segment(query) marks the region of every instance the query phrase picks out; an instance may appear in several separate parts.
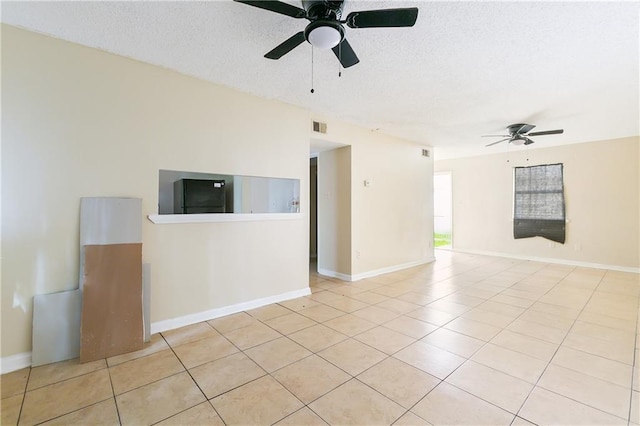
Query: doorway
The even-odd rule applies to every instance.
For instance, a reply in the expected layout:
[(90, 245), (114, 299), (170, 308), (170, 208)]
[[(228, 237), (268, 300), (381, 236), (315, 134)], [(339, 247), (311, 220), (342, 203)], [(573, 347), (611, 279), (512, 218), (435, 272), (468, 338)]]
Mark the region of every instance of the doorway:
[[(351, 163), (350, 146), (324, 139), (311, 138), (310, 142), (309, 209), (309, 260), (311, 274), (321, 273), (328, 276), (337, 276), (341, 274), (350, 274), (350, 254), (351, 248), (350, 241), (350, 187)], [(346, 261), (348, 265), (337, 264), (337, 258)], [(344, 218), (349, 218), (345, 229)], [(347, 201), (345, 205), (344, 199), (346, 195)]]
[(317, 223), (317, 214), (318, 210), (317, 195), (317, 156), (315, 156), (310, 158), (310, 225), (309, 252), (310, 264), (314, 266), (317, 270), (317, 234), (318, 230)]
[(451, 172), (439, 172), (434, 174), (434, 248), (443, 249), (453, 249), (453, 243), (452, 196), (452, 179)]

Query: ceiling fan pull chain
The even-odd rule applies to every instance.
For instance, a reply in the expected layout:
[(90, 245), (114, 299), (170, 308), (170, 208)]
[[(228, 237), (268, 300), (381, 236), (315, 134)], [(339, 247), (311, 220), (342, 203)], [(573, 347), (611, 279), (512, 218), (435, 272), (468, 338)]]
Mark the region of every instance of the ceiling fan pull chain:
[(338, 64), (339, 73), (338, 71), (338, 77), (341, 77), (341, 63), (342, 65), (341, 48), (342, 44), (341, 42), (338, 46), (339, 53), (338, 58), (339, 59)]
[(312, 61), (311, 72), (311, 89), (310, 91), (313, 95), (314, 91), (313, 85), (314, 81), (314, 60), (313, 49), (313, 45), (311, 48), (311, 57)]

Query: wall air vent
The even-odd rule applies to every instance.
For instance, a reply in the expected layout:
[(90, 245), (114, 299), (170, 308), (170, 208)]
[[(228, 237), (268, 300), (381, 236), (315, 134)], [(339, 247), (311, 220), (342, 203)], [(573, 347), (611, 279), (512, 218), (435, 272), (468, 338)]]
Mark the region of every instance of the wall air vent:
[(427, 149), (422, 149), (422, 156), (426, 157), (430, 157), (430, 151)]
[(326, 134), (327, 128), (327, 124), (325, 123), (314, 121), (313, 122), (313, 131), (316, 132), (324, 134)]

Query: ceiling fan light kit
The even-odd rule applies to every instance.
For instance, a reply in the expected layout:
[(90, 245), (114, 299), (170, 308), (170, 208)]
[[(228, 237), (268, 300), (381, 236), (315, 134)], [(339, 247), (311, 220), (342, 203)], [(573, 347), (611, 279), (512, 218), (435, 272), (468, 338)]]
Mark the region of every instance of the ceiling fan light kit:
[(498, 137), (505, 138), (486, 145), (488, 147), (507, 141), (511, 144), (519, 146), (522, 145), (529, 145), (535, 143), (529, 136), (538, 136), (558, 134), (562, 134), (564, 131), (563, 129), (535, 132), (528, 133), (537, 126), (523, 123), (516, 123), (518, 124), (513, 124), (506, 127), (508, 131), (509, 135), (485, 135), (482, 137)]
[(331, 22), (325, 21), (315, 21), (308, 25), (305, 31), (305, 39), (313, 46), (320, 49), (324, 49), (324, 50), (333, 48), (339, 44), (344, 38), (344, 31), (342, 27)]
[(359, 59), (351, 47), (345, 36), (344, 24), (353, 29), (366, 28), (405, 27), (411, 27), (415, 24), (418, 14), (418, 8), (401, 8), (351, 12), (345, 20), (341, 20), (344, 0), (302, 0), (303, 9), (280, 1), (254, 0), (234, 0), (234, 1), (288, 16), (297, 19), (303, 18), (310, 21), (305, 30), (297, 33), (264, 55), (267, 58), (277, 60), (305, 41), (320, 49), (332, 49), (343, 67), (347, 68), (359, 63)]

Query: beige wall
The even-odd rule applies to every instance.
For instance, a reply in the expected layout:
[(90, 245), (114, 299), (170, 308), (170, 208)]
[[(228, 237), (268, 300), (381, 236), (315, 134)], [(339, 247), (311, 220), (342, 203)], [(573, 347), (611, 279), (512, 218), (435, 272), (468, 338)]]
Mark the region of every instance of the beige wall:
[[(314, 117), (318, 121), (327, 122), (327, 132), (322, 138), (337, 143), (350, 145), (351, 165), (350, 169), (351, 193), (351, 278), (356, 279), (382, 272), (433, 260), (433, 158), (421, 156), (424, 146), (384, 135), (367, 129), (356, 128), (338, 120)], [(318, 179), (322, 181), (324, 170), (321, 155), (318, 168)], [(319, 191), (319, 207), (323, 201), (323, 194)], [(319, 248), (319, 266), (322, 262), (322, 253)], [(365, 187), (364, 180), (370, 181), (370, 186)], [(319, 227), (319, 243), (323, 230)]]
[[(639, 207), (640, 183), (640, 138), (636, 137), (539, 149), (520, 149), (506, 153), (459, 159), (436, 161), (435, 171), (451, 171), (453, 184), (453, 249), (499, 253), (518, 256), (544, 258), (630, 268), (640, 268), (640, 211)], [(563, 162), (567, 224), (565, 245), (558, 244), (539, 237), (513, 240), (512, 208), (513, 198), (513, 167)]]
[[(353, 205), (353, 249), (361, 254), (353, 260), (353, 274), (357, 275), (401, 265), (415, 264), (433, 260), (433, 163), (432, 158), (422, 156), (422, 146), (405, 142), (380, 138), (372, 139), (377, 143), (356, 143), (353, 148), (355, 161), (352, 167)], [(365, 180), (369, 182), (369, 186), (364, 185)]]
[[(159, 169), (300, 179), (302, 219), (278, 221), (156, 225), (143, 218), (143, 261), (152, 264), (151, 317), (155, 323), (280, 294), (304, 290), (308, 284), (309, 210), (309, 140), (319, 136), (311, 131), (311, 118), (308, 111), (278, 102), (261, 99), (153, 66), (3, 25), (2, 30), (2, 259), (1, 282), (2, 358), (31, 351), (32, 296), (78, 288), (79, 203), (82, 196), (126, 196), (143, 198), (143, 215), (157, 213)], [(340, 248), (340, 268), (355, 276), (432, 260), (432, 160), (420, 156), (421, 146), (379, 134), (336, 120), (323, 120), (330, 122), (326, 142), (351, 146), (349, 160), (342, 159), (350, 183), (351, 212), (338, 219), (352, 225), (345, 248)], [(368, 189), (361, 185), (365, 178), (373, 183)]]
[[(309, 115), (306, 111), (274, 101), (264, 100), (146, 64), (3, 25), (2, 30), (2, 357), (31, 351), (32, 296), (77, 288), (78, 284), (80, 196), (123, 196), (143, 198), (143, 215), (157, 213), (159, 169), (292, 178), (301, 179), (301, 200), (308, 200)], [(155, 225), (143, 218), (143, 260), (152, 264), (151, 317), (156, 322), (306, 288), (308, 284), (308, 202), (302, 202), (302, 219), (262, 222)]]
[(351, 213), (352, 206), (351, 199), (351, 147), (347, 147), (321, 152), (318, 157), (318, 272), (345, 278), (351, 275), (352, 218)]

